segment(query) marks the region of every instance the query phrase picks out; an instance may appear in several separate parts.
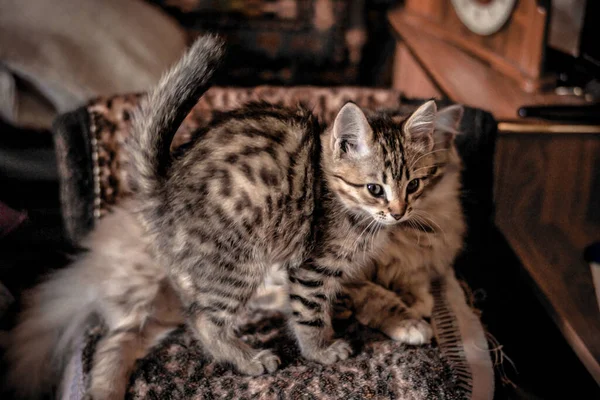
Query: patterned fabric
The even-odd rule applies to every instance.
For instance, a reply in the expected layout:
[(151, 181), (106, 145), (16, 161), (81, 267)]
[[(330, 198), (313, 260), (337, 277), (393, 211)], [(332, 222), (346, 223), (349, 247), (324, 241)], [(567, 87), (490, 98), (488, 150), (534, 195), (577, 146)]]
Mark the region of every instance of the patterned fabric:
[[(131, 379), (127, 399), (299, 399), (371, 399), (385, 398), (425, 400), (463, 399), (467, 392), (457, 385), (454, 372), (434, 345), (415, 347), (394, 342), (377, 332), (361, 326), (353, 320), (338, 322), (337, 329), (360, 350), (358, 354), (345, 361), (328, 366), (306, 361), (302, 358), (292, 338), (288, 334), (283, 316), (275, 311), (256, 311), (246, 316), (240, 323), (239, 336), (254, 347), (272, 348), (281, 357), (282, 365), (274, 374), (252, 377), (239, 375), (230, 368), (211, 361), (207, 358), (189, 330), (183, 327), (172, 334), (146, 357), (137, 363), (137, 367)], [(95, 328), (90, 331), (87, 348), (82, 354), (85, 373), (89, 371), (95, 343), (101, 337), (102, 329)]]
[[(345, 314), (336, 313), (340, 319), (334, 320), (334, 327), (337, 333), (351, 342), (357, 353), (350, 359), (328, 366), (304, 360), (286, 327), (279, 287), (272, 286), (250, 305), (248, 313), (240, 317), (237, 335), (253, 347), (271, 348), (281, 357), (281, 368), (273, 374), (254, 377), (239, 375), (230, 368), (211, 361), (203, 352), (190, 330), (183, 326), (174, 332), (137, 364), (130, 381), (127, 399), (163, 398), (174, 399), (370, 399), (428, 400), (433, 399), (491, 399), (494, 391), (493, 371), (484, 331), (477, 317), (466, 303), (464, 293), (455, 277), (451, 275), (434, 283), (435, 308), (432, 316), (435, 338), (432, 344), (424, 346), (411, 346), (392, 341), (380, 333), (359, 324), (353, 317), (353, 310), (342, 303)], [(90, 328), (81, 348), (72, 358), (62, 383), (61, 396), (63, 400), (80, 400), (84, 392), (96, 345), (104, 333), (102, 324)]]
[(230, 54), (224, 68), (227, 72), (227, 84), (246, 85), (256, 85), (261, 83), (298, 84), (306, 83), (317, 84), (345, 84), (357, 82), (359, 64), (361, 60), (362, 50), (367, 38), (365, 26), (365, 0), (189, 0), (149, 0), (167, 9), (194, 35), (205, 32), (214, 32), (226, 35)]

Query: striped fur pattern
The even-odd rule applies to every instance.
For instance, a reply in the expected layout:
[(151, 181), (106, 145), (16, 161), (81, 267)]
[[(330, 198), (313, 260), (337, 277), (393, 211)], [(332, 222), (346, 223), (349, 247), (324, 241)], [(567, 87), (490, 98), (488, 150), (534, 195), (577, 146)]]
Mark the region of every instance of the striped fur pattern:
[(406, 217), (399, 225), (389, 232), (389, 243), (369, 268), (364, 270), (363, 278), (346, 285), (346, 292), (353, 301), (357, 317), (362, 323), (381, 330), (393, 339), (414, 344), (428, 343), (432, 335), (430, 325), (422, 319), (431, 316), (434, 303), (430, 286), (432, 281), (447, 274), (462, 246), (466, 226), (460, 202), (460, 182), (461, 162), (453, 142), (462, 116), (462, 107), (451, 106), (438, 112), (435, 118), (434, 145), (429, 151), (407, 159), (405, 174), (399, 182), (407, 186), (411, 179), (419, 179), (418, 187), (402, 206), (406, 208)]
[(341, 287), (342, 279), (357, 276), (379, 248), (387, 242), (389, 228), (407, 220), (409, 198), (416, 198), (420, 192), (406, 193), (405, 177), (409, 175), (407, 160), (415, 160), (432, 149), (436, 110), (434, 102), (426, 103), (405, 121), (396, 121), (384, 115), (367, 116), (352, 102), (342, 107), (330, 129), (322, 130), (314, 115), (302, 107), (291, 109), (257, 103), (219, 115), (176, 157), (169, 157), (169, 146), (178, 126), (206, 88), (209, 76), (220, 55), (218, 42), (209, 36), (197, 41), (180, 63), (162, 80), (134, 118), (130, 152), (134, 166), (133, 180), (141, 206), (139, 212), (159, 260), (166, 267), (186, 310), (187, 320), (200, 342), (215, 359), (229, 363), (244, 374), (257, 375), (278, 369), (279, 358), (269, 350), (253, 349), (233, 335), (233, 321), (265, 279), (271, 265), (282, 265), (288, 276), (287, 286), (292, 313), (290, 323), (304, 358), (327, 364), (347, 358), (352, 351), (347, 342), (334, 339), (330, 316), (331, 302)]

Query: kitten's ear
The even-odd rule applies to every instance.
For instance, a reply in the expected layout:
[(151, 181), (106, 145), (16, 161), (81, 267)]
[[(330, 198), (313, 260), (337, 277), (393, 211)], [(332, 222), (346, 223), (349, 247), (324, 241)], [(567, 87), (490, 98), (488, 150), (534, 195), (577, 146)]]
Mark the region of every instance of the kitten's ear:
[(459, 132), (460, 125), (464, 112), (464, 108), (460, 105), (453, 105), (443, 109), (438, 112), (435, 125), (435, 130), (434, 135), (435, 143), (446, 148), (450, 146), (455, 137)]
[(362, 110), (355, 103), (346, 103), (336, 116), (333, 126), (331, 142), (333, 149), (333, 154), (337, 157), (351, 156), (358, 157), (365, 157), (370, 151), (369, 142), (371, 138), (372, 132), (371, 128)]
[(436, 124), (436, 119), (437, 107), (434, 101), (430, 100), (422, 105), (415, 111), (413, 113), (404, 124), (404, 132), (407, 138), (412, 142), (424, 148), (424, 151), (430, 151), (432, 148), (434, 143), (433, 136)]

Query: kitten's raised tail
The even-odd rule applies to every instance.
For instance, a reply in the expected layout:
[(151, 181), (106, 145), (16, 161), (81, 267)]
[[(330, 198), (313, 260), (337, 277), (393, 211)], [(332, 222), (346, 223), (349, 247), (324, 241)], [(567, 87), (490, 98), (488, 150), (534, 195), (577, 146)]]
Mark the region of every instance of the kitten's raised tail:
[(144, 196), (154, 196), (164, 180), (170, 164), (170, 146), (173, 138), (179, 126), (203, 94), (210, 86), (211, 79), (223, 57), (224, 51), (223, 42), (217, 36), (206, 35), (197, 39), (180, 61), (165, 74), (157, 85), (142, 102), (139, 110), (134, 116), (132, 127), (132, 135), (129, 144), (129, 149), (133, 164), (131, 175), (132, 186)]
[(6, 357), (10, 367), (7, 374), (7, 386), (13, 390), (18, 398), (31, 399), (39, 399), (57, 383), (78, 341), (82, 340), (85, 328), (96, 311), (97, 297), (93, 287), (87, 281), (85, 268), (66, 268), (55, 273), (47, 280), (25, 295), (27, 306), (20, 316), (18, 324), (10, 333)]

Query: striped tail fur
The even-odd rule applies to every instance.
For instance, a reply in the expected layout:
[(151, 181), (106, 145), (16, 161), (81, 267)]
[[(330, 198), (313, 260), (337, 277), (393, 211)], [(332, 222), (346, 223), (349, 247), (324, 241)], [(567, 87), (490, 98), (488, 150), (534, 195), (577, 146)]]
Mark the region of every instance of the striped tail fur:
[(224, 55), (223, 43), (217, 36), (206, 35), (197, 39), (180, 61), (165, 74), (157, 85), (142, 102), (140, 108), (134, 116), (132, 124), (132, 133), (129, 143), (129, 150), (132, 161), (131, 181), (132, 187), (144, 197), (153, 198), (160, 191), (171, 162), (170, 147), (173, 138), (179, 126), (210, 85), (211, 78), (218, 67)]

